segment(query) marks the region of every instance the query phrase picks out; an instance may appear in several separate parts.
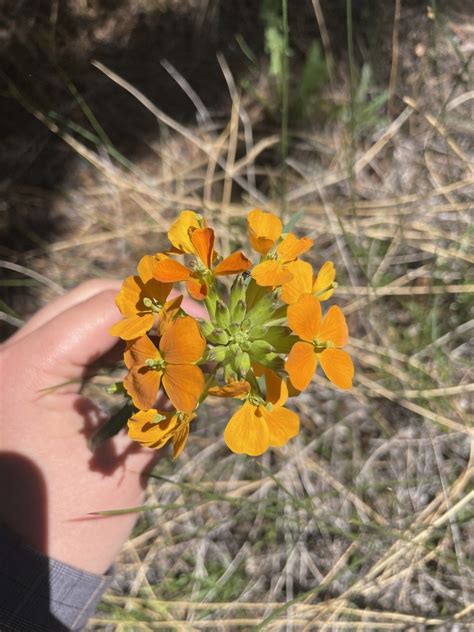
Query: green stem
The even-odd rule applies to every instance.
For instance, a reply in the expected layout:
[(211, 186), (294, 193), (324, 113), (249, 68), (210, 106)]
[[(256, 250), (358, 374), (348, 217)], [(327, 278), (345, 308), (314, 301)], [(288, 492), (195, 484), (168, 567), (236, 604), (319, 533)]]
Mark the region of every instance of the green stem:
[(214, 381), (215, 376), (219, 368), (219, 365), (216, 365), (208, 376), (208, 377), (205, 383), (203, 391), (199, 399), (199, 405), (205, 400), (212, 385)]

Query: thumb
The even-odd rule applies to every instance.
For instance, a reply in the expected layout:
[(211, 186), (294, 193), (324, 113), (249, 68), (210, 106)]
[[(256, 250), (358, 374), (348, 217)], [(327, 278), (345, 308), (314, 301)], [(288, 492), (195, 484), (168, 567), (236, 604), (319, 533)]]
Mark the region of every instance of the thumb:
[(109, 290), (101, 292), (78, 304), (74, 305), (59, 314), (18, 342), (18, 346), (26, 346), (26, 351), (31, 362), (48, 374), (68, 379), (78, 377), (83, 373), (83, 369), (106, 353), (117, 343), (117, 339), (109, 334), (109, 328), (121, 317), (114, 302), (116, 292)]

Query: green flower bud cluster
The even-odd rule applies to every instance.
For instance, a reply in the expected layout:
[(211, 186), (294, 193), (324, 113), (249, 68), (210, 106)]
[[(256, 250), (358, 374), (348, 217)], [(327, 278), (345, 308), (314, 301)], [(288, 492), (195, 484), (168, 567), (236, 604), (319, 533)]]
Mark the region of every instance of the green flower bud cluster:
[(296, 340), (288, 328), (280, 324), (286, 317), (286, 305), (282, 306), (275, 293), (257, 286), (253, 280), (247, 282), (243, 275), (238, 275), (233, 283), (227, 304), (221, 299), (216, 300), (214, 314), (210, 321), (201, 321), (201, 331), (211, 345), (206, 356), (207, 361), (218, 363), (224, 367), (225, 380), (233, 380), (246, 377), (250, 370), (252, 362), (257, 362), (266, 367), (278, 370), (283, 368), (284, 358), (279, 354), (287, 354)]

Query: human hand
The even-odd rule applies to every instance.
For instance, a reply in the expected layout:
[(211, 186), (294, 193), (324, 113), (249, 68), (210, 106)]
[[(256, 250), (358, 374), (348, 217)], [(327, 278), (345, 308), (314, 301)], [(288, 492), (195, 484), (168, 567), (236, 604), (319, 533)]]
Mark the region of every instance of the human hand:
[[(131, 442), (124, 432), (109, 440), (92, 455), (87, 446), (87, 439), (105, 419), (104, 413), (80, 393), (80, 380), (89, 365), (111, 350), (117, 342), (107, 331), (120, 318), (113, 300), (121, 284), (111, 280), (95, 280), (83, 284), (43, 308), (3, 345), (0, 356), (2, 421), (0, 425), (0, 520), (37, 550), (54, 558), (92, 573), (102, 573), (110, 566), (130, 532), (136, 519), (135, 514), (100, 517), (87, 517), (91, 512), (109, 509), (119, 509), (140, 505), (143, 498), (143, 473), (150, 469), (156, 458), (156, 453)], [(183, 304), (188, 314), (202, 316), (199, 304), (185, 300)], [(77, 380), (51, 392), (42, 390), (72, 380)]]

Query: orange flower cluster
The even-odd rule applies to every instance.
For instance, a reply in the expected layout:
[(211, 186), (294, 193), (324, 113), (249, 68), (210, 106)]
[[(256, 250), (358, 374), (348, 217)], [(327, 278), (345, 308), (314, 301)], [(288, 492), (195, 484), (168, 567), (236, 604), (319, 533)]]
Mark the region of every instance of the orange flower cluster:
[[(351, 358), (343, 349), (348, 339), (348, 330), (342, 310), (333, 304), (323, 317), (321, 303), (330, 298), (336, 287), (334, 266), (328, 260), (315, 276), (311, 265), (299, 258), (312, 247), (313, 240), (286, 232), (279, 217), (255, 208), (248, 216), (248, 235), (251, 248), (260, 256), (255, 264), (243, 252), (235, 252), (224, 259), (216, 252), (214, 231), (198, 213), (184, 210), (168, 231), (169, 251), (143, 257), (138, 266), (138, 274), (126, 278), (115, 301), (123, 317), (110, 332), (126, 341), (124, 360), (128, 372), (122, 384), (134, 411), (128, 422), (129, 437), (143, 445), (157, 450), (171, 440), (175, 458), (180, 454), (188, 438), (190, 422), (196, 417), (196, 410), (208, 396), (237, 398), (243, 402), (225, 426), (224, 441), (233, 452), (256, 456), (273, 447), (283, 446), (299, 432), (299, 416), (286, 406), (287, 400), (307, 388), (319, 364), (329, 380), (342, 389), (351, 388), (354, 369)], [(190, 297), (203, 302), (209, 319), (198, 321), (183, 311), (182, 296), (176, 290), (183, 282)], [(160, 393), (165, 394), (174, 410), (160, 410), (156, 407)], [(230, 291), (219, 281), (219, 277), (235, 275)], [(183, 264), (176, 259), (184, 256)]]

